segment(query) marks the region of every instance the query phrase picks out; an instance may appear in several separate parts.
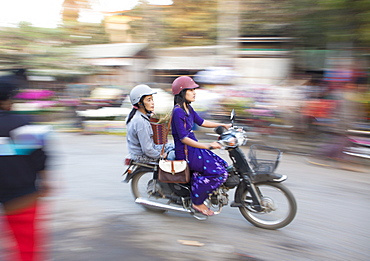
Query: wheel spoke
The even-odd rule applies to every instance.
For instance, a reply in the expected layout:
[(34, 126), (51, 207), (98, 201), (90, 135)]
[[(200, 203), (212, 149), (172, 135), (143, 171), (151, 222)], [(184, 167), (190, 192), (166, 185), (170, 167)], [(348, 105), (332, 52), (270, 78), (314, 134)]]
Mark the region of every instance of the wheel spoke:
[(290, 223), (294, 217), (296, 212), (296, 204), (293, 196), (290, 191), (285, 188), (282, 184), (274, 183), (263, 183), (255, 185), (261, 199), (261, 203), (262, 211), (257, 211), (252, 208), (253, 202), (251, 198), (250, 193), (246, 190), (243, 194), (242, 199), (246, 207), (241, 207), (239, 208), (242, 214), (248, 221), (257, 226), (270, 229), (276, 229), (284, 226)]

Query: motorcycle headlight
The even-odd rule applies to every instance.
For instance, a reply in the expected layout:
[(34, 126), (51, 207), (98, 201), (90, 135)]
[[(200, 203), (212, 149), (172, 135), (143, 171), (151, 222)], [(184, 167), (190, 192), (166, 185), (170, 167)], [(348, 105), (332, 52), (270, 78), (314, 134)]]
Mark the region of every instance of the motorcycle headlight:
[(245, 145), (246, 141), (246, 137), (243, 132), (239, 132), (236, 134), (237, 144), (240, 145)]
[(238, 139), (235, 137), (231, 137), (227, 140), (228, 146), (233, 147), (238, 145)]

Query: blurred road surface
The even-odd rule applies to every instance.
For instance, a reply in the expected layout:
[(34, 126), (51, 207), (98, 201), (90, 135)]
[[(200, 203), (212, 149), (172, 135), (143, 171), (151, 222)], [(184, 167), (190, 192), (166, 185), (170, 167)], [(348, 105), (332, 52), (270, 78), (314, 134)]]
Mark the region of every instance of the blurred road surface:
[[(121, 183), (124, 157), (127, 153), (125, 137), (110, 135), (85, 135), (70, 133), (57, 133), (59, 166), (54, 174), (54, 183), (57, 187), (53, 195), (45, 199), (52, 213), (49, 223), (52, 231), (51, 244), (51, 255), (53, 261), (79, 261), (83, 260), (96, 261), (187, 260), (262, 260), (266, 261), (285, 260), (370, 260), (370, 228), (368, 219), (370, 215), (370, 172), (355, 172), (307, 164), (302, 156), (284, 154), (278, 172), (290, 176), (285, 183), (295, 196), (298, 204), (298, 214), (289, 226), (275, 231), (265, 230), (255, 227), (246, 221), (236, 208), (225, 207), (221, 215), (211, 217), (206, 221), (199, 221), (187, 214), (170, 212), (163, 214), (149, 212), (134, 203), (129, 184)], [(180, 244), (178, 240), (200, 241), (204, 246), (191, 246)], [(227, 159), (226, 152), (217, 151), (220, 156)]]

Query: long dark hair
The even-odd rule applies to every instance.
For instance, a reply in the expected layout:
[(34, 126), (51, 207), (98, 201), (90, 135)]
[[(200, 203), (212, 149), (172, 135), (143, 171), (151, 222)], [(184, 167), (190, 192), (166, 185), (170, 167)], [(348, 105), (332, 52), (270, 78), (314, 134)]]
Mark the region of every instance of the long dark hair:
[(185, 97), (187, 89), (182, 90), (179, 94), (178, 94), (174, 96), (174, 105), (178, 105), (185, 111), (186, 111), (185, 108), (185, 103), (189, 108), (192, 106), (188, 106), (192, 103), (188, 101), (187, 101)]
[[(132, 107), (132, 109), (128, 116), (126, 121), (126, 125), (129, 123), (135, 114), (137, 110), (138, 109), (134, 107), (133, 109)], [(134, 105), (135, 106), (138, 104)]]

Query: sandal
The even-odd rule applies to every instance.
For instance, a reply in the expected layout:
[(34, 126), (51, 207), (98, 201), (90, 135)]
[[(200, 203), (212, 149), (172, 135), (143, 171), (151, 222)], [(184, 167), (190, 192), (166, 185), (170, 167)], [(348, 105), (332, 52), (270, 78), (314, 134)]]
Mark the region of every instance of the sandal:
[(214, 212), (208, 208), (206, 209), (202, 209), (204, 210), (200, 209), (202, 208), (196, 207), (193, 203), (192, 208), (195, 210), (206, 216), (213, 216), (214, 214)]

